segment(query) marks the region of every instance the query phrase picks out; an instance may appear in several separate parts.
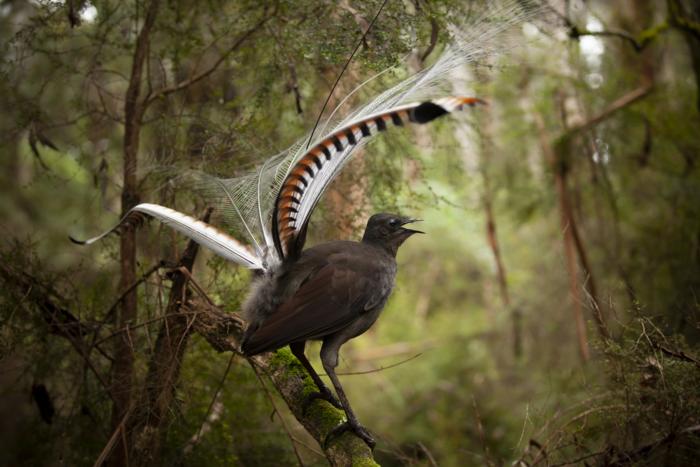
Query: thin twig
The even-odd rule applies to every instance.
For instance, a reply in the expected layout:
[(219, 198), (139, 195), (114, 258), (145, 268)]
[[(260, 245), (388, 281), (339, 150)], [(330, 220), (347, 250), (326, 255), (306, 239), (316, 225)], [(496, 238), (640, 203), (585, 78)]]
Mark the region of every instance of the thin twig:
[(652, 340), (652, 346), (656, 348), (665, 354), (671, 357), (677, 358), (677, 359), (695, 364), (700, 369), (700, 361), (696, 358), (688, 354), (681, 350), (674, 350), (667, 347)]
[[(184, 312), (170, 313), (159, 316), (134, 324), (130, 324), (128, 328), (129, 330), (134, 330), (165, 319), (176, 316), (191, 315), (195, 315), (199, 312), (195, 311)], [(93, 345), (97, 346), (100, 344), (125, 332), (128, 329), (124, 327), (114, 331), (108, 335), (102, 338)]]
[(481, 419), (478, 409), (475, 397), (472, 395), (473, 406), (475, 415), (476, 421), (477, 432), (484, 452), (484, 457), (486, 461), (487, 465), (492, 466), (494, 465), (493, 461), (492, 461), (488, 446), (486, 443), (485, 434), (483, 429), (483, 425)]
[(575, 133), (587, 130), (595, 126), (611, 116), (611, 115), (645, 97), (653, 90), (653, 83), (646, 83), (638, 88), (633, 90), (617, 99), (598, 114), (577, 126), (573, 126), (568, 132), (569, 136)]
[(579, 28), (571, 24), (569, 33), (570, 37), (574, 39), (584, 36), (616, 37), (626, 41), (631, 44), (635, 51), (640, 52), (649, 42), (648, 40), (640, 42), (628, 32), (621, 30), (613, 30), (593, 31)]
[(326, 108), (332, 96), (334, 91), (347, 68), (362, 44), (364, 43), (367, 35), (372, 28), (388, 1), (389, 0), (384, 0), (382, 4), (373, 19), (357, 44), (355, 48), (346, 62), (327, 96), (327, 97), (317, 118), (306, 145), (306, 149), (308, 149), (312, 141), (313, 136), (316, 130)]
[(439, 35), (439, 26), (437, 22), (434, 18), (430, 18), (431, 29), (430, 42), (427, 48), (423, 53), (420, 58), (422, 64), (434, 50), (437, 44), (438, 39)]
[[(18, 286), (26, 288), (25, 298), (29, 298), (32, 302), (44, 315), (44, 319), (50, 327), (50, 332), (65, 338), (84, 360), (86, 365), (93, 373), (110, 398), (114, 398), (107, 381), (102, 376), (89, 358), (89, 352), (85, 349), (84, 332), (85, 326), (74, 314), (58, 305), (62, 300), (51, 287), (43, 284), (30, 274), (23, 272), (19, 278), (10, 268), (0, 265), (0, 275), (7, 281), (16, 282)], [(51, 301), (52, 294), (57, 302)]]
[(271, 17), (265, 14), (262, 19), (251, 28), (242, 34), (217, 60), (211, 67), (193, 76), (174, 85), (162, 88), (149, 95), (146, 101), (146, 106), (155, 100), (184, 89), (207, 77), (217, 70), (218, 68), (228, 56), (242, 45), (248, 38), (262, 27)]
[[(396, 367), (403, 364), (415, 359), (421, 356), (423, 352), (421, 352), (406, 359), (390, 365), (368, 370), (352, 372), (337, 372), (336, 374), (339, 376), (361, 375), (368, 374), (378, 372), (392, 368)], [(320, 376), (328, 376), (322, 373)]]
[(611, 30), (593, 31), (579, 28), (567, 15), (560, 12), (547, 2), (543, 2), (545, 6), (564, 22), (569, 31), (569, 36), (573, 39), (577, 39), (584, 36), (615, 37), (627, 42), (633, 47), (636, 52), (641, 52), (653, 39), (655, 35), (645, 34), (650, 31), (663, 32), (669, 28), (668, 22), (664, 22), (659, 25), (648, 29), (637, 38), (628, 32), (623, 30)]
[(143, 273), (141, 277), (135, 281), (126, 289), (123, 292), (110, 307), (105, 314), (103, 319), (95, 331), (95, 335), (97, 335), (102, 327), (109, 319), (116, 310), (120, 303), (122, 302), (126, 295), (136, 288), (137, 286), (146, 281), (147, 278), (159, 269), (165, 266), (165, 263), (161, 261), (157, 264), (144, 273)]
[[(559, 427), (555, 432), (556, 433), (563, 431), (567, 426), (593, 413), (605, 410), (625, 408), (625, 405), (621, 404), (610, 404), (597, 407), (593, 407), (578, 414)], [(545, 453), (543, 458), (538, 455), (534, 460), (531, 465), (536, 465), (543, 460), (546, 460), (546, 449), (550, 444), (551, 440), (555, 437), (552, 433), (545, 441), (543, 445), (541, 445), (540, 452)]]
[(438, 465), (435, 459), (432, 454), (422, 442), (418, 441), (418, 445), (428, 459), (429, 462), (432, 467), (438, 467)]
[(216, 389), (200, 426), (196, 434), (185, 448), (186, 454), (190, 452), (198, 445), (202, 435), (202, 431), (211, 413), (215, 403), (232, 367), (232, 364), (237, 354), (232, 353), (224, 373)]
[(189, 283), (193, 286), (200, 296), (206, 300), (210, 306), (216, 306), (212, 300), (207, 294), (204, 290), (196, 281), (188, 269), (184, 267), (179, 267), (177, 270), (184, 275), (185, 275)]
[(292, 445), (293, 450), (300, 466), (304, 467), (304, 464), (298, 451), (296, 446), (295, 439), (292, 435), (290, 430), (286, 422), (280, 412), (277, 408), (272, 396), (259, 373), (259, 372), (256, 366), (253, 362), (250, 362), (252, 368), (274, 410), (273, 414), (277, 412), (278, 418), (279, 418), (286, 433), (289, 438)]
[(600, 451), (587, 454), (573, 460), (563, 462), (563, 463), (552, 464), (548, 467), (562, 467), (572, 465), (580, 465), (582, 461), (586, 460), (592, 457), (596, 457), (605, 454), (610, 450), (607, 448)]
[(302, 446), (311, 452), (325, 459), (326, 458), (324, 454), (320, 451), (301, 440), (296, 437), (292, 436), (292, 439), (298, 444)]
[(104, 462), (111, 452), (119, 436), (123, 433), (125, 425), (132, 412), (133, 406), (130, 406), (122, 419), (93, 465), (93, 467), (100, 467)]

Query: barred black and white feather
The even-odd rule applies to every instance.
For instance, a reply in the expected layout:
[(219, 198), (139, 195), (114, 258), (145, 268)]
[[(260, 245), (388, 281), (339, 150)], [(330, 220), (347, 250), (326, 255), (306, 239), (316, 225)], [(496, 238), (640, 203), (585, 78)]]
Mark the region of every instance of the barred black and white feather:
[(322, 139), (309, 150), (295, 163), (283, 183), (277, 196), (272, 214), (273, 236), (277, 253), (282, 260), (288, 255), (297, 256), (303, 247), (306, 227), (311, 213), (326, 189), (343, 167), (353, 148), (363, 140), (372, 137), (392, 126), (402, 126), (409, 123), (424, 124), (455, 110), (484, 103), (481, 99), (470, 97), (458, 97), (452, 96), (423, 102), (404, 105), (393, 108), (358, 119), (344, 125)]

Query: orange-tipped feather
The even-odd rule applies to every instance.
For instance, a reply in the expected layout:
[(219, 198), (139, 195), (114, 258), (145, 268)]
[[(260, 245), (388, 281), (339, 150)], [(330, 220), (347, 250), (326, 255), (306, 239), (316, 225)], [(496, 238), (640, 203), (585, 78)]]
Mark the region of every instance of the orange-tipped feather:
[(283, 258), (291, 253), (298, 254), (303, 246), (297, 243), (299, 233), (304, 227), (318, 199), (352, 152), (352, 147), (390, 126), (402, 126), (408, 123), (424, 124), (450, 112), (479, 104), (487, 104), (482, 99), (474, 97), (451, 96), (434, 100), (401, 106), (368, 116), (344, 126), (325, 137), (308, 151), (295, 163), (281, 187), (273, 211), (274, 237), (279, 256)]

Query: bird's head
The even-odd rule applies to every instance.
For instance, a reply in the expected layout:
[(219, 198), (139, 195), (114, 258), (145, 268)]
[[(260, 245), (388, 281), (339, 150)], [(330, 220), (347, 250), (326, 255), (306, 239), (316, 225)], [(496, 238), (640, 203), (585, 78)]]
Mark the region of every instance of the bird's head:
[(419, 233), (425, 233), (418, 230), (410, 229), (403, 226), (420, 220), (416, 219), (388, 213), (379, 213), (370, 217), (367, 223), (363, 238), (363, 242), (377, 244), (387, 249), (394, 254), (405, 240), (414, 234)]

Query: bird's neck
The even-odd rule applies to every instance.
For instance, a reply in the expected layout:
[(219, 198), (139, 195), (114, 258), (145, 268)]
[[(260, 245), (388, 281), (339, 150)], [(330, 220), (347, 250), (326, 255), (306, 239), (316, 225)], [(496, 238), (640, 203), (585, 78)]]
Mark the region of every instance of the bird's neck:
[(365, 236), (362, 240), (362, 243), (369, 245), (387, 254), (393, 258), (396, 258), (397, 252), (399, 245), (392, 244), (392, 243), (369, 237), (369, 238)]

